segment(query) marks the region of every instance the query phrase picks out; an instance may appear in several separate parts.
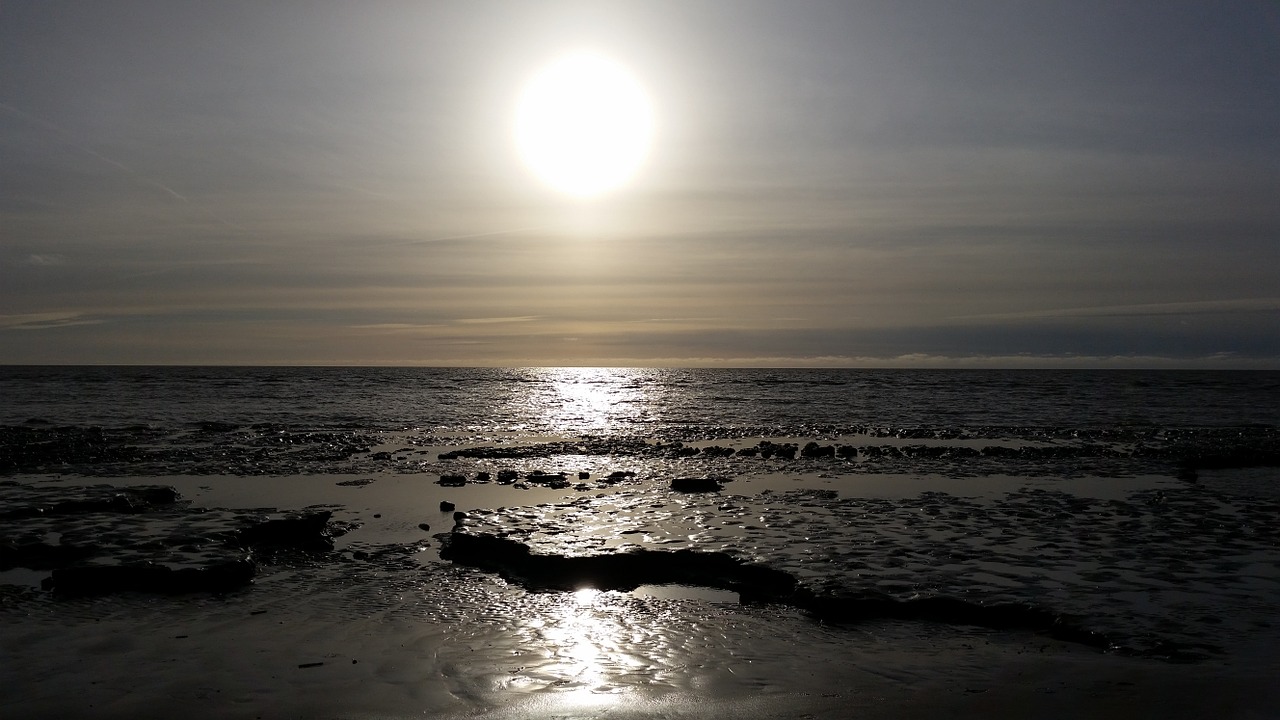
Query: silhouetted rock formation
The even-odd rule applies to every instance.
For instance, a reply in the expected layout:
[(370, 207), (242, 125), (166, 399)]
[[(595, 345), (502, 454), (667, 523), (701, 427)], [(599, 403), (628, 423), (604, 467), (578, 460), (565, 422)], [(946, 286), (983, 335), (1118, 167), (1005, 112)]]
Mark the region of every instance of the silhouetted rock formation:
[(686, 584), (713, 587), (739, 592), (744, 597), (770, 599), (788, 596), (796, 590), (796, 580), (787, 573), (762, 566), (743, 563), (724, 553), (688, 550), (666, 551), (640, 550), (621, 553), (577, 557), (533, 554), (527, 545), (514, 540), (494, 536), (456, 532), (446, 536), (440, 554), (443, 559), (497, 573), (505, 579), (535, 590), (573, 590), (586, 587), (608, 590), (630, 591), (644, 584)]
[(148, 563), (116, 565), (94, 565), (57, 568), (43, 582), (44, 588), (65, 596), (103, 595), (121, 592), (139, 592), (163, 594), (182, 594), (196, 592), (228, 592), (251, 584), (257, 566), (251, 558), (243, 557), (199, 568), (189, 567), (177, 569)]
[(171, 486), (140, 486), (119, 488), (103, 485), (76, 489), (79, 497), (38, 504), (25, 505), (0, 512), (0, 519), (58, 515), (69, 515), (95, 513), (122, 513), (133, 514), (153, 511), (173, 505), (180, 499), (180, 494)]
[(1082, 626), (1076, 618), (1030, 604), (1002, 603), (985, 604), (948, 596), (919, 597), (902, 600), (877, 592), (845, 593), (816, 593), (804, 587), (789, 573), (760, 565), (745, 563), (725, 553), (688, 550), (663, 551), (643, 549), (602, 555), (572, 556), (536, 554), (524, 543), (504, 537), (455, 531), (442, 537), (441, 559), (495, 573), (532, 591), (570, 591), (587, 587), (603, 590), (630, 591), (642, 585), (682, 584), (715, 588), (737, 592), (742, 603), (777, 603), (803, 610), (819, 621), (836, 624), (852, 624), (884, 620), (902, 620), (982, 627), (1002, 631), (1030, 631), (1062, 641), (1125, 654), (1140, 654), (1175, 661), (1197, 660), (1202, 656), (1167, 642), (1157, 643), (1155, 650), (1140, 652), (1116, 645), (1109, 637)]
[(569, 487), (570, 484), (566, 476), (562, 473), (546, 473), (542, 471), (534, 471), (526, 476), (527, 482), (543, 485), (553, 489), (561, 489)]
[(0, 571), (22, 567), (34, 570), (47, 570), (68, 565), (99, 553), (100, 549), (94, 546), (87, 546), (67, 544), (50, 544), (42, 542), (19, 542), (6, 540), (0, 542)]
[(721, 490), (723, 487), (720, 481), (714, 478), (676, 478), (671, 480), (671, 489), (674, 491), (687, 493), (704, 492), (712, 492)]
[(241, 545), (248, 547), (271, 548), (284, 548), (311, 551), (325, 551), (333, 549), (333, 538), (344, 534), (345, 529), (329, 524), (332, 514), (329, 510), (305, 514), (297, 517), (267, 520), (239, 531), (235, 537)]
[(836, 446), (822, 446), (815, 442), (808, 442), (801, 451), (801, 456), (814, 458), (821, 457), (835, 457), (836, 453)]

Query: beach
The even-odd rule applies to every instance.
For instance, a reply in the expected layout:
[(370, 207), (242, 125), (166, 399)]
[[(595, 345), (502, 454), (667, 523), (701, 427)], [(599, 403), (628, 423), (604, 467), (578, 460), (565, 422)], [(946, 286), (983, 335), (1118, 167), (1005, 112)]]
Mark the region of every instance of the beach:
[[(1274, 717), (1279, 708), (1274, 602), (1279, 596), (1273, 428), (1268, 425), (969, 424), (876, 426), (826, 416), (822, 427), (758, 415), (760, 425), (640, 425), (616, 418), (618, 387), (550, 387), (599, 410), (557, 428), (451, 422), (452, 431), (366, 418), (322, 425), (249, 424), (210, 400), (189, 423), (70, 425), (52, 419), (6, 425), (0, 584), (4, 717), (195, 717), (467, 718), (795, 717)], [(287, 413), (283, 396), (245, 414)], [(792, 392), (850, 392), (816, 384)]]

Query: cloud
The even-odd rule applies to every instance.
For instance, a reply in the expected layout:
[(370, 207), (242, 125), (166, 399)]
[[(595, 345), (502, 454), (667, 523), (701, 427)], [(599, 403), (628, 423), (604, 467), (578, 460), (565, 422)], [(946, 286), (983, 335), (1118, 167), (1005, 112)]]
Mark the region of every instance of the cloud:
[(957, 316), (952, 320), (1028, 320), (1066, 318), (1129, 317), (1269, 312), (1280, 311), (1280, 298), (1245, 299), (1157, 303), (1068, 308), (1006, 313)]
[(540, 319), (543, 316), (532, 315), (530, 316), (522, 316), (500, 317), (476, 318), (460, 319), (455, 322), (468, 325), (475, 324), (504, 324), (530, 322)]
[(102, 324), (104, 320), (76, 312), (49, 312), (14, 315), (0, 315), (0, 331), (13, 330), (46, 330), (81, 325), (89, 325)]
[(65, 264), (65, 256), (54, 254), (30, 254), (25, 259), (25, 263), (29, 265), (42, 267), (49, 266), (56, 266)]
[(354, 329), (375, 330), (395, 332), (412, 332), (446, 327), (446, 325), (430, 323), (376, 323), (372, 324), (364, 324), (350, 326)]

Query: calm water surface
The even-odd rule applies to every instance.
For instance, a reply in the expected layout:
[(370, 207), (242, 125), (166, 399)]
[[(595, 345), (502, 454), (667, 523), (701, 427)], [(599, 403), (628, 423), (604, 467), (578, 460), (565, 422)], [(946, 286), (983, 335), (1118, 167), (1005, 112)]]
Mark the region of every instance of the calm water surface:
[(1039, 427), (1280, 425), (1280, 373), (1260, 371), (1017, 371), (531, 368), (523, 369), (347, 368), (26, 367), (0, 367), (0, 425), (38, 419), (57, 424), (124, 426), (143, 423), (170, 426), (209, 421), (323, 426), (381, 430), (409, 427), (443, 431), (505, 431), (547, 433), (613, 433), (632, 436), (690, 427), (776, 427), (789, 432), (812, 426), (1028, 426)]

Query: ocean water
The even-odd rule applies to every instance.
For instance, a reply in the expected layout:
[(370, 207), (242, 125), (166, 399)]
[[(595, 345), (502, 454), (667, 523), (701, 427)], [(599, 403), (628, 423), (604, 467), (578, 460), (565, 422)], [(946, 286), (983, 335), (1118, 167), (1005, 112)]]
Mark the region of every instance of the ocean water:
[(0, 423), (16, 424), (35, 419), (60, 424), (120, 427), (141, 424), (171, 429), (205, 421), (372, 430), (415, 428), (452, 435), (466, 432), (599, 433), (626, 436), (697, 434), (716, 429), (772, 429), (784, 434), (815, 427), (847, 428), (853, 426), (948, 428), (994, 426), (1038, 428), (1212, 427), (1280, 424), (1280, 373), (1193, 371), (697, 369), (529, 368), (505, 369), (369, 368), (32, 367), (0, 366)]
[[(1274, 613), (1280, 594), (1280, 372), (1016, 371), (530, 368), (525, 369), (0, 367), (0, 497), (12, 511), (0, 528), (0, 540), (94, 547), (88, 562), (198, 565), (217, 555), (218, 538), (251, 520), (323, 508), (347, 531), (327, 554), (261, 559), (255, 586), (227, 602), (292, 603), (329, 620), (375, 613), (415, 628), (444, 627), (468, 641), (465, 652), (443, 635), (432, 658), (466, 657), (466, 671), (438, 669), (479, 696), (569, 690), (594, 694), (728, 682), (728, 658), (754, 657), (756, 667), (796, 675), (801, 645), (825, 664), (904, 632), (914, 638), (967, 631), (988, 638), (1004, 629), (899, 616), (815, 620), (802, 606), (739, 606), (726, 588), (647, 585), (629, 593), (547, 594), (488, 568), (453, 563), (440, 552), (454, 532), (512, 539), (538, 554), (569, 558), (650, 550), (698, 550), (785, 572), (816, 596), (884, 598), (902, 604), (936, 597), (982, 607), (1031, 607), (1064, 617), (1104, 642), (1089, 651), (1130, 654), (1153, 661), (1276, 666)], [(186, 499), (179, 508), (132, 514), (24, 512), (112, 488), (154, 484), (175, 486)], [(36, 587), (49, 569), (9, 564), (0, 574), (7, 609), (85, 617), (85, 608)], [(713, 493), (674, 493), (672, 478), (708, 478), (721, 484)], [(594, 614), (590, 663), (567, 625)], [(93, 608), (139, 607), (119, 595), (94, 600)], [(681, 641), (689, 632), (706, 640), (694, 648)], [(441, 485), (444, 475), (462, 476), (466, 483)], [(466, 513), (457, 522), (442, 500)]]

